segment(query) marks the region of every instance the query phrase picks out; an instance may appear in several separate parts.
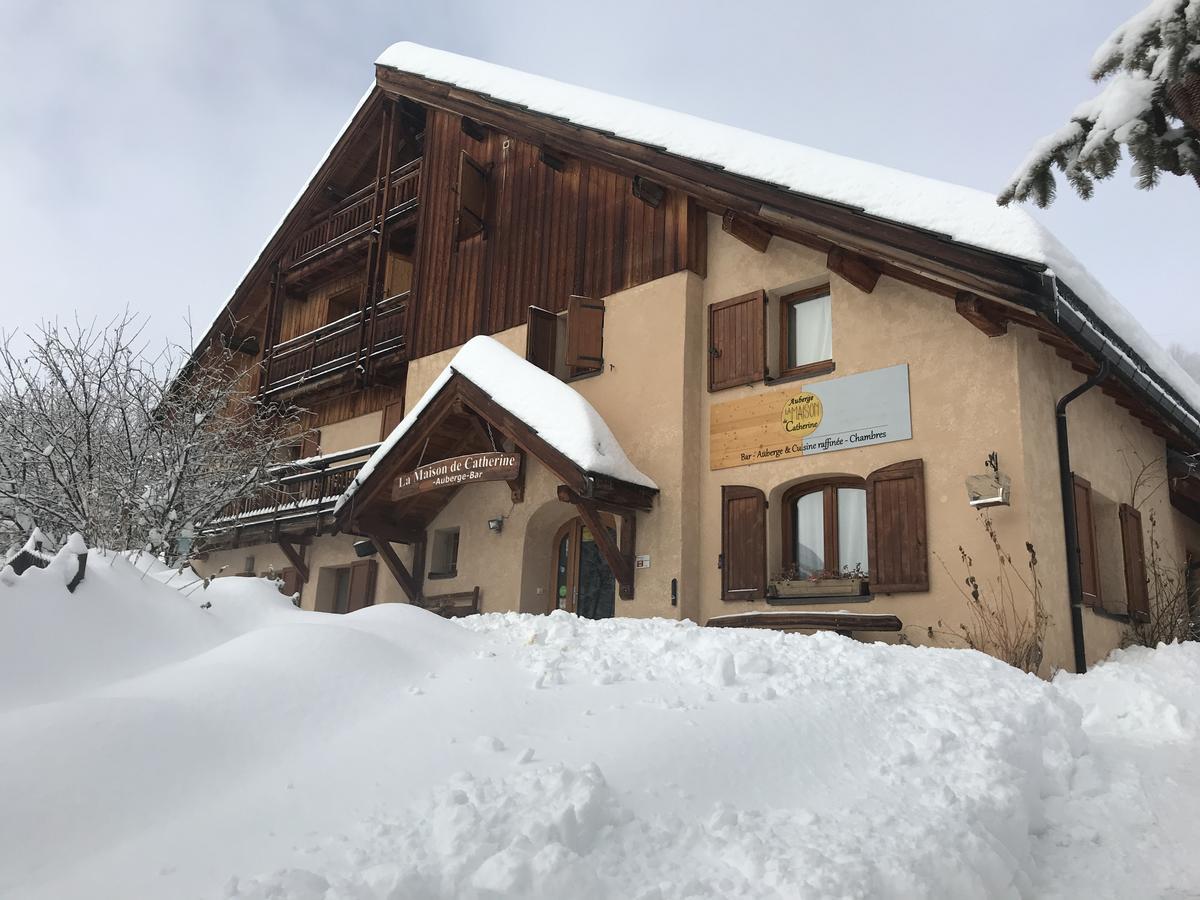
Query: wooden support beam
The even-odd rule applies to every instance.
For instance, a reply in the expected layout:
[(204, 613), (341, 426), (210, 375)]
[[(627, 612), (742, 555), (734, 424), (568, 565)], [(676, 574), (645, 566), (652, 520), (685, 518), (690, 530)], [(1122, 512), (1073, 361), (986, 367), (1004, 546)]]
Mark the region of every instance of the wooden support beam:
[(644, 507), (615, 503), (593, 497), (582, 497), (575, 491), (566, 485), (557, 485), (557, 497), (562, 502), (574, 504), (581, 499), (585, 499), (601, 511), (620, 516), (629, 515), (639, 510), (645, 511)]
[(772, 236), (770, 232), (747, 217), (732, 210), (726, 210), (722, 220), (722, 227), (725, 232), (759, 252), (765, 252)]
[(657, 494), (656, 490), (618, 481), (600, 476), (590, 476), (591, 489), (587, 495), (588, 499), (618, 508), (648, 511), (652, 508), (653, 498)]
[(599, 508), (592, 501), (576, 496), (574, 504), (579, 513), (580, 517), (591, 533), (598, 549), (612, 572), (618, 584), (620, 596), (624, 599), (634, 599), (634, 562), (632, 553), (625, 553), (605, 526), (601, 517)]
[(869, 294), (873, 292), (882, 272), (881, 264), (873, 259), (835, 245), (829, 251), (827, 257), (827, 268), (863, 292)]
[(289, 539), (280, 537), (277, 542), (284, 554), (300, 576), (302, 583), (307, 583), (310, 576), (310, 569), (304, 559), (303, 554)]
[(520, 456), (519, 469), (516, 477), (507, 481), (510, 490), (512, 503), (522, 503), (524, 499), (526, 475), (527, 463), (527, 454), (522, 453)]
[(419, 604), (422, 596), (420, 585), (412, 575), (386, 539), (381, 536), (368, 535), (388, 569), (409, 600), (410, 604)]
[(960, 290), (955, 297), (955, 306), (957, 313), (989, 337), (997, 337), (1007, 334), (1008, 326), (1007, 320), (994, 308), (995, 304), (988, 304), (975, 294)]

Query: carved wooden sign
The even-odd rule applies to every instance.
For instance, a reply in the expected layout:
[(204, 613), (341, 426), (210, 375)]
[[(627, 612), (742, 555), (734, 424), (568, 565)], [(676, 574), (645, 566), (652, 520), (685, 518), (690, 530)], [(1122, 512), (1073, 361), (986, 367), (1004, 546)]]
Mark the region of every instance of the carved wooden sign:
[(392, 499), (398, 500), (424, 492), (441, 488), (485, 481), (507, 481), (518, 477), (521, 465), (520, 453), (494, 452), (483, 452), (441, 460), (421, 466), (414, 470), (397, 476), (393, 484)]

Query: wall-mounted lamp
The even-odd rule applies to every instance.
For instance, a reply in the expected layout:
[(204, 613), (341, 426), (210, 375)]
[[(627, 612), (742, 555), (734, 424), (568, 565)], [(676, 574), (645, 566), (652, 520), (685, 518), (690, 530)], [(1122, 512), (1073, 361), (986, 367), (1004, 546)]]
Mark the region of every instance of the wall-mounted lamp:
[(490, 532), (498, 534), (502, 532), (504, 523), (504, 516), (489, 519), (487, 524)]
[(377, 553), (377, 549), (374, 543), (368, 539), (353, 542), (353, 548), (357, 557), (364, 558), (372, 556)]
[(998, 470), (998, 454), (992, 452), (985, 461), (985, 473), (967, 477), (966, 484), (970, 506), (974, 508), (987, 508), (1010, 505), (1011, 478)]

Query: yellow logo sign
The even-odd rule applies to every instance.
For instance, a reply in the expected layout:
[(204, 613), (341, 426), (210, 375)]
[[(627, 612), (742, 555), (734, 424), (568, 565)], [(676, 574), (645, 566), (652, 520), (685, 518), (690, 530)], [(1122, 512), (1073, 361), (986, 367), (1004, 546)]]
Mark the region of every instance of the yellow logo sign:
[(823, 416), (823, 407), (819, 397), (809, 392), (803, 392), (790, 397), (783, 406), (782, 417), (782, 426), (787, 433), (801, 438), (811, 434), (819, 427)]

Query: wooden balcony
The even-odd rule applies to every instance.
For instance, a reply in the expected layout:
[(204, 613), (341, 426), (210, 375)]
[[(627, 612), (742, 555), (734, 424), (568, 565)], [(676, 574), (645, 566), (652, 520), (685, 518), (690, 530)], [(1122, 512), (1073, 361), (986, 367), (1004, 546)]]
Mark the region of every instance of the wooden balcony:
[[(300, 235), (287, 254), (287, 267), (296, 267), (308, 262), (367, 233), (371, 226), (374, 213), (375, 184), (365, 187), (350, 196), (336, 208), (323, 216)], [(418, 202), (420, 184), (421, 162), (419, 158), (393, 171), (389, 180), (386, 217), (390, 218), (414, 210)]]
[(227, 505), (206, 534), (217, 535), (237, 529), (259, 529), (263, 526), (285, 531), (289, 525), (300, 528), (309, 527), (317, 520), (332, 513), (336, 501), (365, 463), (366, 459), (378, 444), (323, 458), (281, 466), (274, 470), (279, 477), (263, 486), (256, 494), (241, 498)]
[(383, 300), (374, 306), (356, 312), (310, 332), (280, 343), (269, 349), (263, 392), (265, 396), (273, 397), (315, 387), (336, 375), (350, 372), (354, 367), (367, 364), (377, 365), (385, 357), (405, 358), (409, 294), (406, 292)]

